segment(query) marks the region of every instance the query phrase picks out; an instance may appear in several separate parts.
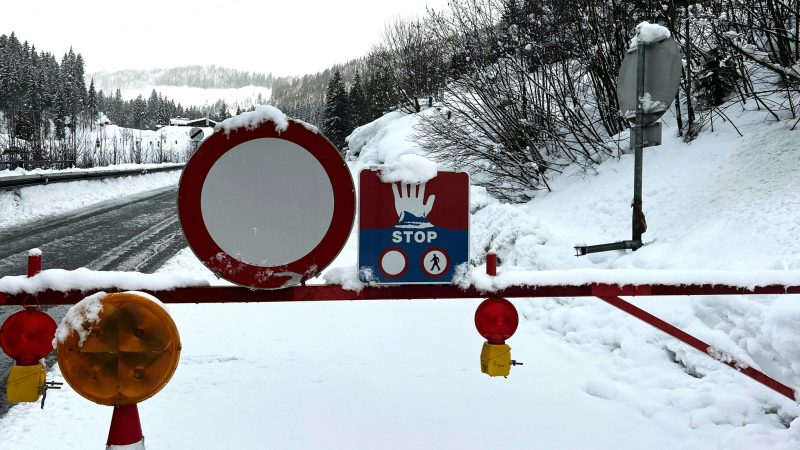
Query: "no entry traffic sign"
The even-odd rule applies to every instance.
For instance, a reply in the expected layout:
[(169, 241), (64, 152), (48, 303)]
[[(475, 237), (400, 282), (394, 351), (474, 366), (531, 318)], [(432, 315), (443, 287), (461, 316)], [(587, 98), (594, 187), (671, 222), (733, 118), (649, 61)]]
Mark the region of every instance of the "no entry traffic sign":
[(316, 275), (336, 257), (346, 242), (354, 221), (355, 205), (354, 185), (347, 166), (336, 149), (324, 136), (296, 121), (288, 120), (288, 125), (278, 126), (274, 121), (266, 121), (254, 128), (238, 128), (226, 133), (218, 130), (206, 140), (188, 162), (181, 177), (178, 198), (178, 207), (180, 222), (189, 245), (200, 260), (217, 275), (234, 283), (256, 288), (277, 288), (291, 286)]
[(363, 281), (391, 284), (400, 283), (450, 283), (457, 266), (468, 261), (469, 238), (468, 233), (469, 179), (467, 173), (453, 172), (438, 172), (436, 177), (422, 184), (386, 183), (381, 181), (377, 171), (365, 170), (360, 173), (359, 232), (359, 272)]
[(194, 142), (199, 142), (203, 140), (204, 134), (203, 130), (197, 127), (194, 127), (190, 129), (189, 133), (190, 139)]

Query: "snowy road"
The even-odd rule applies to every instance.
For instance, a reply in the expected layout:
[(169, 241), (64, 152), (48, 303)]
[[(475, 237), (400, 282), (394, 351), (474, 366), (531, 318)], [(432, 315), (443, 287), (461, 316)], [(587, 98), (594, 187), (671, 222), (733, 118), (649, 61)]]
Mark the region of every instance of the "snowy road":
[[(148, 273), (154, 271), (186, 245), (178, 220), (176, 208), (177, 188), (173, 186), (103, 203), (52, 219), (39, 221), (19, 227), (4, 230), (0, 230), (0, 277), (7, 275), (18, 275), (26, 273), (26, 256), (29, 249), (37, 247), (43, 251), (43, 264), (45, 268), (75, 269), (81, 267), (99, 270), (137, 271)], [(6, 375), (10, 361), (5, 355), (0, 354), (0, 393), (5, 391)], [(66, 308), (56, 307), (48, 311), (59, 321)], [(16, 308), (0, 308), (0, 324), (12, 312)], [(7, 410), (3, 394), (0, 398), (0, 415)]]

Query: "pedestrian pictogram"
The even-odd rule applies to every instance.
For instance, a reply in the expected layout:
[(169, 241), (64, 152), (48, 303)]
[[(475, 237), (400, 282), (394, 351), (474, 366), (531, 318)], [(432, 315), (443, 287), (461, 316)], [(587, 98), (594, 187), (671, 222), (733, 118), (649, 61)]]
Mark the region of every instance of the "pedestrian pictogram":
[(424, 273), (431, 277), (439, 277), (448, 271), (450, 265), (448, 256), (444, 249), (438, 248), (434, 248), (425, 252), (421, 262), (421, 266)]
[(456, 266), (468, 261), (468, 203), (469, 179), (467, 173), (453, 172), (438, 172), (437, 176), (425, 183), (414, 184), (398, 182), (394, 183), (383, 183), (377, 171), (365, 170), (360, 173), (360, 193), (359, 265), (362, 281), (385, 283), (451, 283)]

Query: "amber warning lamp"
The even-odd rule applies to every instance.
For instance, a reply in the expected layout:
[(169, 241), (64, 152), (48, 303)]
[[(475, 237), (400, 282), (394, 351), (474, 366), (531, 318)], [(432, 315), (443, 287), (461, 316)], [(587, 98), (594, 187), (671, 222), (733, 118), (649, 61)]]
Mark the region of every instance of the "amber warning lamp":
[(6, 394), (9, 403), (32, 402), (38, 401), (41, 396), (46, 395), (46, 388), (56, 388), (62, 383), (46, 383), (46, 367), (42, 359), (46, 357), (53, 349), (52, 343), (56, 328), (56, 323), (50, 316), (34, 307), (26, 307), (25, 309), (9, 316), (0, 329), (0, 346), (7, 355), (16, 362), (8, 374)]
[(82, 396), (98, 404), (116, 406), (136, 404), (149, 398), (161, 390), (171, 378), (177, 368), (181, 347), (178, 331), (174, 322), (160, 303), (142, 294), (126, 292), (106, 295), (101, 298), (89, 298), (83, 301), (101, 302), (102, 308), (97, 316), (87, 320), (70, 331), (57, 345), (57, 357), (61, 372), (68, 384)]

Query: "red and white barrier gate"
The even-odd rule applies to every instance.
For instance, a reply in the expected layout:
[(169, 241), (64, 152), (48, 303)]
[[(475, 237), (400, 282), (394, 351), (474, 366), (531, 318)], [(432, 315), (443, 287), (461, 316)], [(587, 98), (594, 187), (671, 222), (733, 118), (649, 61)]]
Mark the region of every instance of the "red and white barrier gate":
[[(463, 288), (453, 285), (416, 285), (365, 287), (359, 291), (350, 291), (334, 285), (312, 285), (291, 287), (279, 290), (255, 290), (244, 287), (189, 287), (155, 291), (141, 290), (165, 303), (225, 303), (358, 300), (367, 301), (377, 300), (416, 299), (472, 299), (490, 297), (533, 298), (569, 297), (596, 297), (689, 345), (794, 401), (799, 400), (795, 390), (760, 371), (721, 353), (718, 349), (622, 299), (621, 296), (668, 296), (800, 294), (800, 284), (745, 287), (721, 284), (700, 284), (678, 285), (657, 284), (625, 285), (591, 283), (578, 285), (560, 285), (512, 286), (486, 293), (474, 287)], [(41, 292), (31, 293), (0, 292), (0, 305), (70, 305), (76, 303), (92, 293), (78, 290), (60, 291), (46, 290)], [(122, 436), (120, 442), (128, 442), (134, 437), (142, 441), (137, 410), (133, 407), (116, 407), (108, 443), (115, 446), (118, 437)], [(41, 253), (29, 255), (29, 275), (36, 275), (41, 269)], [(487, 258), (487, 271), (493, 276), (496, 269), (496, 258), (490, 254)], [(121, 291), (113, 286), (99, 287), (94, 291), (117, 292)]]

